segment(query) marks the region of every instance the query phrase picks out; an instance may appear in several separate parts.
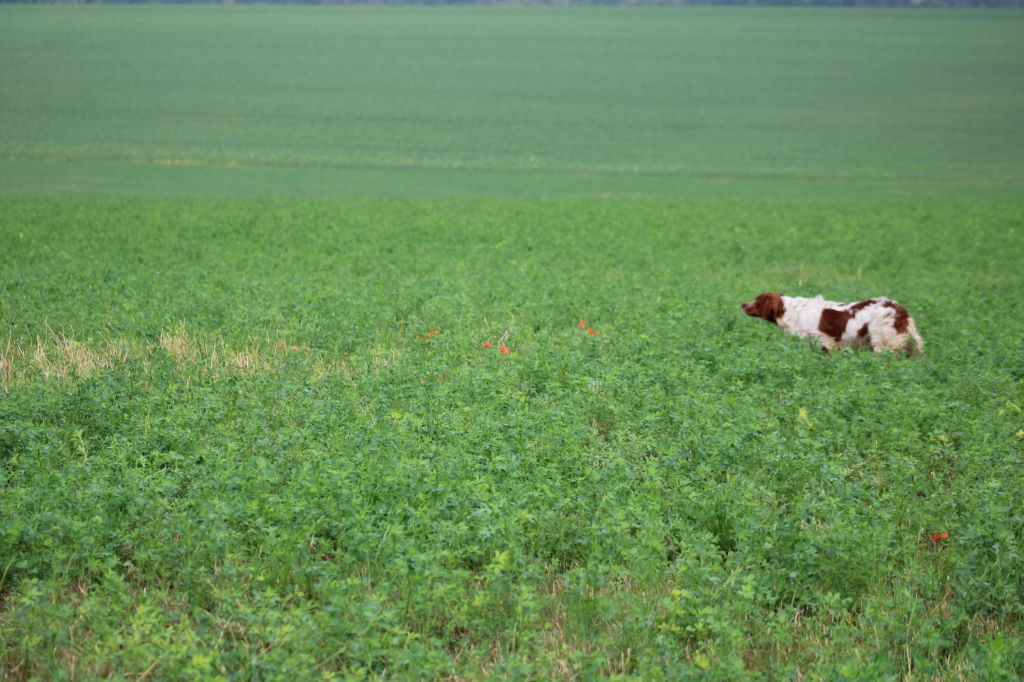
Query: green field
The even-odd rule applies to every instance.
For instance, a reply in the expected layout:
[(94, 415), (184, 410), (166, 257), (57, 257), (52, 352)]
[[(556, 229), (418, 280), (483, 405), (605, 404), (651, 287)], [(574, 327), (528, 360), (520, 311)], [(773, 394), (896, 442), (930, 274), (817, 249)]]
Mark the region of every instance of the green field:
[(11, 7), (0, 9), (0, 193), (36, 193), (314, 195), (425, 195), (706, 194), (786, 196), (827, 193), (1023, 192), (1024, 126), (1020, 125), (1024, 102), (1024, 12), (614, 8), (371, 8)]
[[(0, 679), (617, 679), (1012, 680), (1024, 677), (1024, 197), (1024, 12), (596, 8), (0, 7)], [(928, 346), (923, 359), (821, 350), (742, 314), (738, 304), (767, 289), (850, 301), (884, 293), (909, 307)]]

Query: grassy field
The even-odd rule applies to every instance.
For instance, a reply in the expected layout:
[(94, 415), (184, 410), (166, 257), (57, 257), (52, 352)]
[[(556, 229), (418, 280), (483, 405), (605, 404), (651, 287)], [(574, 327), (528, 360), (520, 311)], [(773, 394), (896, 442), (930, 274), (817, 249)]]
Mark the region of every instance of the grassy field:
[[(0, 598), (0, 679), (824, 679), (1020, 679), (1024, 674), (1024, 332), (1019, 310), (1024, 283), (1022, 12), (591, 9), (421, 9), (0, 7)], [(739, 304), (765, 289), (851, 300), (885, 293), (909, 307), (928, 346), (924, 359), (819, 350), (741, 313)]]
[(58, 192), (122, 194), (423, 195), (705, 194), (790, 196), (821, 193), (1022, 192), (1024, 73), (1024, 12), (767, 10), (578, 8), (376, 8), (4, 7), (0, 17), (0, 193)]

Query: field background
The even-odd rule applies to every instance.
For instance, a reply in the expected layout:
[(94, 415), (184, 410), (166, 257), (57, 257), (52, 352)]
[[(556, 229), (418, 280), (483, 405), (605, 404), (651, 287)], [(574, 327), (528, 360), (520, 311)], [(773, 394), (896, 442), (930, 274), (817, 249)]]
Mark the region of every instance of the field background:
[[(564, 8), (0, 7), (0, 679), (482, 679), (1018, 679), (1024, 675), (1024, 327), (1020, 318), (1024, 245), (1024, 13), (1015, 11)], [(764, 289), (847, 300), (889, 294), (909, 307), (928, 345), (925, 359), (822, 352), (741, 313), (738, 305)]]
[(1021, 192), (1020, 158), (1024, 157), (1022, 12), (630, 8), (504, 8), (44, 7), (4, 6), (0, 26), (0, 121), (0, 193), (375, 195), (751, 194)]

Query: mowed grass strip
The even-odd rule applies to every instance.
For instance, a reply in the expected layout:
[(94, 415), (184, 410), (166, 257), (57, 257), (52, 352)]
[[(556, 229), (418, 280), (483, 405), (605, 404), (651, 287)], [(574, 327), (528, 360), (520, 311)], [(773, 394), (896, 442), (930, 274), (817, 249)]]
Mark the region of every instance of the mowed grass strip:
[(7, 194), (488, 195), (677, 194), (1020, 193), (1022, 177), (1024, 97), (1017, 76), (1024, 70), (1023, 11), (992, 12), (686, 8), (522, 8), (40, 7), (0, 7), (0, 192)]
[[(0, 206), (0, 307), (9, 371), (0, 392), (0, 671), (7, 677), (253, 678), (370, 677), (686, 678), (1014, 678), (1023, 672), (1020, 614), (1024, 606), (1022, 334), (1011, 315), (1024, 282), (1019, 268), (1024, 212), (1019, 200), (942, 199), (292, 200), (18, 199)], [(827, 357), (809, 343), (742, 315), (738, 304), (764, 288), (850, 300), (885, 293), (908, 306), (929, 346), (923, 359), (840, 352)]]

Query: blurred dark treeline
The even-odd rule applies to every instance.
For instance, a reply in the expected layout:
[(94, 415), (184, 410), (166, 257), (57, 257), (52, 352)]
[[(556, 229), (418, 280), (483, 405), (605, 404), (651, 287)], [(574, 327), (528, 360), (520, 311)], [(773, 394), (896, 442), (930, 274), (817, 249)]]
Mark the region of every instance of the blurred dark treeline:
[(644, 5), (680, 6), (685, 5), (750, 6), (808, 7), (938, 7), (961, 8), (1024, 8), (1024, 0), (0, 0), (0, 4), (270, 4), (293, 5), (609, 5), (637, 6)]

